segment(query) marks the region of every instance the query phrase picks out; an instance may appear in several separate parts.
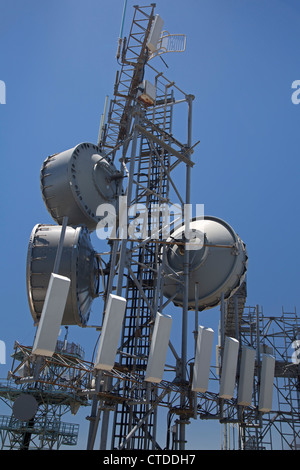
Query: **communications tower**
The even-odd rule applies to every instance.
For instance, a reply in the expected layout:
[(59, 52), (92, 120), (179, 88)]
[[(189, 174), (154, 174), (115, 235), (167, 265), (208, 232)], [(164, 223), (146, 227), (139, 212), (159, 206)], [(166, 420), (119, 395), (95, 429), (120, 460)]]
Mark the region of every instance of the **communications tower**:
[[(97, 328), (101, 332), (96, 354), (90, 364), (84, 367), (84, 376), (88, 379), (82, 388), (74, 391), (80, 402), (83, 396), (92, 401), (87, 449), (94, 449), (99, 423), (101, 428), (100, 449), (139, 449), (162, 448), (157, 436), (158, 407), (168, 408), (168, 436), (171, 431), (171, 423), (175, 418), (176, 427), (172, 445), (184, 450), (186, 442), (186, 425), (202, 411), (203, 394), (207, 389), (212, 338), (214, 331), (198, 326), (198, 312), (224, 303), (236, 293), (242, 293), (247, 269), (247, 255), (245, 244), (226, 222), (214, 216), (204, 216), (202, 203), (196, 209), (196, 217), (192, 217), (191, 198), (191, 171), (195, 163), (192, 157), (197, 143), (192, 143), (192, 109), (194, 96), (184, 91), (154, 66), (167, 53), (185, 51), (186, 37), (181, 34), (170, 34), (163, 29), (164, 21), (155, 11), (156, 4), (142, 7), (136, 5), (128, 36), (123, 38), (125, 4), (117, 53), (118, 69), (106, 120), (107, 99), (101, 120), (97, 144), (84, 142), (66, 151), (49, 155), (43, 163), (40, 174), (41, 190), (44, 202), (55, 224), (35, 224), (29, 240), (26, 277), (29, 309), (37, 329), (33, 345), (27, 354), (29, 367), (22, 381), (28, 387), (27, 394), (41, 385), (45, 394), (44, 365), (56, 360), (57, 336), (62, 325), (88, 326), (91, 306), (95, 298), (102, 297), (103, 309)], [(164, 309), (171, 304), (181, 317), (180, 344), (172, 344), (170, 337), (173, 319)], [(91, 240), (91, 233), (96, 231), (98, 237), (106, 238), (110, 250), (103, 253), (96, 252)], [(177, 112), (181, 115), (183, 138), (176, 137), (173, 123)], [(192, 335), (196, 357), (192, 363), (188, 358), (188, 335)], [(188, 332), (188, 316), (195, 311), (195, 331)], [(25, 425), (22, 439), (33, 434)], [(172, 354), (172, 364), (166, 365), (168, 349)], [(49, 406), (45, 423), (52, 421)], [(112, 425), (111, 442), (108, 438), (109, 421)], [(79, 376), (82, 372), (79, 364), (73, 366)], [(171, 377), (167, 381), (163, 373), (168, 369)], [(218, 402), (218, 396), (211, 395), (213, 403)], [(57, 382), (51, 377), (51, 388)], [(56, 442), (61, 441), (57, 433)]]
[[(164, 30), (164, 21), (155, 11), (156, 5), (135, 6), (128, 36), (122, 36), (126, 6), (125, 2), (117, 54), (118, 67), (111, 101), (106, 98), (97, 143), (83, 142), (63, 152), (50, 154), (43, 163), (40, 176), (42, 197), (55, 224), (35, 224), (30, 237), (27, 261), (27, 287), (29, 308), (37, 330), (33, 346), (28, 348), (18, 345), (16, 355), (27, 369), (20, 379), (12, 369), (11, 377), (22, 391), (20, 411), (16, 411), (17, 424), (10, 422), (9, 435), (23, 447), (36, 435), (45, 443), (75, 442), (74, 431), (68, 437), (66, 428), (57, 425), (56, 397), (71, 410), (90, 403), (87, 449), (166, 449), (184, 450), (187, 442), (186, 427), (192, 419), (215, 419), (221, 421), (226, 437), (229, 425), (238, 426), (240, 448), (248, 448), (253, 440), (251, 429), (256, 429), (256, 447), (261, 445), (263, 432), (277, 419), (271, 416), (274, 377), (278, 377), (278, 362), (272, 350), (262, 349), (259, 336), (253, 337), (251, 311), (245, 318), (247, 290), (246, 277), (248, 262), (246, 245), (232, 227), (221, 218), (204, 214), (203, 204), (198, 204), (192, 211), (191, 198), (192, 169), (198, 160), (192, 136), (194, 95), (185, 92), (156, 67), (164, 63), (163, 54), (185, 51), (186, 39), (183, 34), (170, 34)], [(100, 297), (102, 309), (95, 327), (100, 333), (93, 358), (88, 362), (57, 351), (57, 337), (61, 326), (76, 325), (82, 328), (89, 326), (91, 304)], [(199, 325), (199, 312), (220, 306), (219, 333)], [(158, 412), (163, 406), (167, 411), (167, 442), (161, 443), (158, 434)], [(107, 241), (108, 250), (101, 252), (94, 248), (91, 238), (93, 232)], [(295, 389), (298, 393), (298, 368), (280, 369), (284, 377), (296, 379)], [(173, 314), (181, 318), (176, 343), (172, 339)], [(218, 336), (216, 369), (211, 366), (212, 345)], [(16, 395), (11, 384), (0, 395), (16, 402)], [(39, 403), (46, 403), (44, 425), (39, 428)], [(31, 415), (22, 420), (26, 400), (31, 400)], [(188, 331), (188, 316), (194, 316), (194, 329)], [(246, 321), (250, 322), (251, 340), (247, 339)], [(189, 358), (188, 343), (193, 341), (193, 355)], [(67, 377), (62, 373), (62, 366), (73, 372)], [(179, 113), (181, 131), (179, 138), (176, 122)], [(214, 390), (209, 389), (209, 380), (214, 381)], [(48, 427), (53, 421), (56, 434)], [(8, 431), (3, 419), (2, 433)], [(19, 434), (13, 434), (15, 425)]]
[[(247, 258), (244, 246), (233, 230), (220, 220), (211, 217), (207, 222), (212, 228), (225, 233), (214, 239), (215, 244), (202, 240), (202, 250), (192, 251), (195, 234), (201, 227), (202, 211), (197, 220), (192, 221), (190, 203), (191, 170), (195, 163), (192, 158), (196, 144), (192, 144), (192, 107), (194, 96), (185, 92), (155, 68), (153, 58), (167, 52), (185, 50), (185, 37), (164, 32), (162, 19), (154, 13), (155, 4), (145, 7), (136, 6), (128, 37), (120, 37), (117, 54), (120, 69), (116, 75), (113, 98), (110, 103), (106, 125), (101, 124), (99, 135), (99, 148), (115, 162), (117, 154), (121, 162), (121, 172), (126, 183), (126, 203), (129, 208), (127, 226), (132, 232), (123, 238), (120, 228), (116, 239), (110, 241), (111, 249), (105, 299), (112, 293), (125, 298), (127, 302), (116, 366), (118, 377), (111, 376), (99, 390), (100, 394), (109, 392), (113, 408), (106, 409), (102, 401), (97, 412), (96, 399), (92, 410), (89, 448), (93, 448), (97, 426), (102, 411), (100, 448), (105, 449), (109, 445), (107, 437), (109, 414), (114, 414), (110, 449), (139, 449), (162, 448), (157, 441), (157, 412), (160, 405), (169, 407), (169, 417), (175, 417), (178, 430), (176, 447), (184, 450), (186, 441), (185, 428), (191, 416), (197, 415), (197, 402), (187, 372), (187, 318), (189, 310), (200, 310), (220, 303), (222, 294), (228, 297), (241, 286), (246, 272)], [(158, 330), (163, 331), (163, 320), (166, 336), (164, 340), (173, 353), (175, 361), (171, 368), (173, 379), (167, 382), (160, 377), (151, 376), (149, 369), (157, 359), (164, 366), (163, 357), (156, 359), (154, 349), (164, 351), (163, 338), (159, 338)], [(163, 311), (172, 301), (182, 312), (181, 347), (175, 347), (168, 340), (168, 320)], [(202, 286), (197, 294), (197, 270), (209, 250), (216, 250), (212, 255), (212, 265), (208, 267), (209, 285)], [(179, 107), (181, 116), (186, 115), (186, 133), (183, 143), (174, 136), (173, 121)], [(227, 269), (214, 284), (211, 276), (220, 255)], [(182, 174), (180, 185), (176, 184), (173, 175), (179, 170)], [(238, 249), (231, 261), (229, 248), (234, 246)], [(171, 206), (175, 209), (172, 221), (166, 209)], [(190, 222), (193, 226), (193, 239), (189, 238)], [(183, 217), (186, 224), (184, 234), (182, 228)], [(194, 277), (190, 273), (191, 266), (196, 273)], [(122, 209), (118, 221), (121, 227)], [(224, 291), (218, 288), (220, 282)]]

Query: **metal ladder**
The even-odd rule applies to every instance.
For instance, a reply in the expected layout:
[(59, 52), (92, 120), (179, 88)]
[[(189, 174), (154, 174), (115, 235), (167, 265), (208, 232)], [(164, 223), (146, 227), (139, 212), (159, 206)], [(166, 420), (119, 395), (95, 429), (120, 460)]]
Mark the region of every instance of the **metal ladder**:
[[(121, 368), (143, 377), (145, 372), (156, 310), (157, 300), (155, 296), (158, 277), (158, 268), (159, 244), (151, 240), (147, 243), (138, 244), (131, 242), (131, 270), (126, 281), (126, 290), (127, 306), (121, 343), (120, 364)], [(121, 447), (135, 424), (144, 418), (148, 412), (148, 416), (126, 444), (126, 448), (137, 449), (149, 449), (151, 444), (155, 448), (160, 448), (156, 442), (156, 414), (155, 410), (149, 413), (149, 403), (154, 402), (156, 395), (155, 389), (149, 384), (142, 388), (132, 388), (132, 384), (129, 379), (125, 384), (125, 388), (132, 389), (130, 393), (131, 403), (125, 402), (116, 406), (113, 428), (112, 449)], [(135, 174), (136, 182), (134, 196), (134, 201), (144, 205), (149, 211), (152, 204), (158, 204), (163, 200), (167, 200), (168, 194), (168, 184), (161, 162), (161, 158), (167, 168), (169, 156), (156, 145), (152, 146), (142, 134), (140, 140), (137, 170)], [(167, 106), (154, 112), (149, 108), (145, 115), (145, 119), (152, 122), (166, 132), (171, 132), (172, 114), (171, 106)], [(146, 130), (151, 127), (150, 122)]]

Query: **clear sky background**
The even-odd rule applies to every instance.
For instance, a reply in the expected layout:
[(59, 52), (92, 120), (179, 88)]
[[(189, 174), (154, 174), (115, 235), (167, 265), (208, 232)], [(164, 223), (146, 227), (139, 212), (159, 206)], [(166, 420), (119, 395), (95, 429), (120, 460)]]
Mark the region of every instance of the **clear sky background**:
[[(158, 58), (153, 65), (161, 70), (183, 90), (196, 96), (193, 106), (193, 143), (200, 140), (193, 157), (196, 163), (192, 172), (192, 204), (204, 203), (206, 214), (224, 219), (235, 229), (246, 244), (249, 256), (247, 305), (262, 305), (265, 315), (280, 315), (282, 306), (286, 312), (300, 308), (299, 285), (299, 152), (300, 106), (292, 103), (292, 82), (300, 79), (299, 47), (300, 39), (300, 2), (295, 0), (157, 0), (155, 10), (164, 20), (166, 29), (171, 33), (187, 34), (187, 46), (185, 53), (164, 55), (168, 68)], [(54, 223), (44, 205), (39, 188), (39, 174), (42, 163), (48, 155), (68, 149), (81, 142), (96, 142), (106, 94), (112, 97), (115, 74), (118, 67), (115, 58), (124, 0), (0, 0), (0, 79), (6, 83), (6, 105), (0, 104), (0, 145), (1, 167), (0, 177), (1, 233), (1, 316), (0, 339), (5, 341), (7, 349), (7, 365), (0, 365), (0, 377), (5, 378), (11, 365), (10, 358), (14, 341), (31, 345), (35, 332), (27, 301), (25, 275), (27, 250), (30, 233), (36, 223)], [(187, 429), (189, 448), (220, 448), (219, 428), (214, 422), (196, 422)], [(82, 344), (89, 360), (97, 336), (90, 329), (70, 328), (69, 339)], [(200, 323), (218, 330), (219, 309), (215, 309), (201, 314)], [(90, 412), (86, 409), (68, 421), (75, 422), (82, 421), (81, 446), (85, 446), (86, 415)], [(129, 0), (124, 31), (127, 35), (136, 0)], [(176, 122), (179, 133), (185, 130), (186, 122), (179, 116)], [(107, 246), (96, 239), (95, 249), (102, 251)], [(92, 319), (100, 318), (95, 303)], [(173, 308), (174, 317), (180, 314)]]

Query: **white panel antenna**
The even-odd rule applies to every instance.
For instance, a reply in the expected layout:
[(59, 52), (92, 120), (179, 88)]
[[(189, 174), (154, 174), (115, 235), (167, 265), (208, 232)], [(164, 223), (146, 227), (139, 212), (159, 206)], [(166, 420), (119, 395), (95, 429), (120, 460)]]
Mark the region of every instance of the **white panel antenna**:
[(153, 332), (152, 340), (150, 350), (145, 377), (145, 381), (151, 382), (158, 383), (162, 380), (165, 364), (168, 346), (172, 323), (172, 319), (169, 315), (164, 315), (158, 312), (155, 321)]
[(238, 404), (244, 406), (249, 406), (251, 405), (253, 389), (254, 372), (255, 366), (255, 349), (245, 346), (244, 346), (242, 350), (240, 369), (240, 373), (238, 391)]
[(206, 392), (208, 388), (209, 376), (211, 361), (211, 357), (213, 341), (214, 331), (209, 328), (205, 328), (199, 325), (194, 368), (193, 371), (193, 375), (192, 390), (198, 392)]
[(94, 368), (101, 370), (110, 370), (113, 368), (119, 342), (126, 305), (126, 299), (122, 297), (110, 294), (108, 300), (99, 342)]
[(51, 274), (50, 279), (44, 303), (40, 320), (32, 351), (32, 354), (44, 356), (52, 356), (55, 351), (62, 320), (71, 282), (69, 278), (52, 273)]
[(148, 39), (147, 44), (148, 49), (153, 53), (157, 50), (157, 46), (160, 39), (161, 34), (164, 22), (160, 16), (159, 15), (155, 15), (151, 28)]
[(224, 355), (223, 355), (219, 394), (220, 398), (229, 399), (233, 397), (235, 385), (236, 373), (238, 356), (239, 348), (239, 341), (234, 338), (230, 337), (225, 337)]
[(273, 395), (273, 386), (275, 367), (275, 357), (267, 354), (262, 354), (261, 378), (260, 387), (259, 399), (259, 403), (258, 407), (260, 412), (267, 412), (271, 411), (272, 407)]

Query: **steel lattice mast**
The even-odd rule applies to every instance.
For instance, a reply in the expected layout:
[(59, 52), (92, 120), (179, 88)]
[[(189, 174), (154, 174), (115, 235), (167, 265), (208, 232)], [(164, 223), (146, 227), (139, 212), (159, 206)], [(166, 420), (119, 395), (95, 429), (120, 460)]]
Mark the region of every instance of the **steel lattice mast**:
[[(128, 39), (124, 39), (121, 54), (121, 71), (117, 73), (113, 99), (110, 104), (107, 123), (101, 131), (102, 138), (99, 144), (101, 149), (115, 156), (120, 151), (123, 171), (127, 177), (126, 195), (128, 208), (137, 205), (144, 207), (141, 218), (149, 217), (153, 220), (155, 214), (151, 213), (155, 207), (170, 204), (170, 186), (179, 197), (181, 207), (185, 203), (189, 204), (191, 154), (192, 102), (194, 97), (183, 92), (148, 63), (149, 51), (146, 46), (149, 34), (154, 18), (154, 4), (148, 7), (136, 7)], [(143, 381), (156, 311), (163, 310), (162, 281), (164, 249), (163, 238), (163, 226), (168, 223), (160, 212), (157, 219), (157, 237), (153, 240), (150, 234), (150, 222), (145, 240), (117, 240), (112, 243), (110, 261), (110, 273), (107, 284), (106, 294), (114, 292), (127, 298), (127, 305), (119, 355), (118, 367), (123, 371), (128, 371), (141, 381)], [(132, 404), (127, 400), (115, 406), (111, 448), (124, 448), (145, 449), (159, 447), (156, 441), (156, 435), (157, 388), (147, 384), (140, 388), (135, 388), (131, 379), (113, 387), (115, 393), (122, 395), (124, 389), (129, 390)], [(182, 102), (188, 103), (187, 142), (181, 143), (172, 136), (173, 107)], [(138, 98), (138, 88), (144, 76), (146, 66), (151, 71), (155, 81), (156, 95), (155, 105), (145, 107)], [(186, 165), (186, 200), (180, 196), (181, 191), (177, 188), (172, 179), (172, 171), (180, 164)], [(182, 355), (181, 366), (177, 381), (185, 383), (186, 345), (187, 301), (183, 309)], [(108, 412), (104, 410), (103, 417), (101, 447), (106, 449), (107, 441), (106, 435)], [(182, 419), (180, 444), (184, 449), (185, 435), (185, 423)], [(186, 258), (185, 285), (188, 289), (188, 262)], [(181, 406), (185, 408), (185, 397), (183, 393)], [(143, 422), (133, 433), (132, 431), (139, 422)], [(119, 260), (116, 274), (116, 262), (118, 252)], [(180, 94), (180, 100), (175, 98), (176, 92)], [(151, 402), (156, 404), (152, 409)]]

